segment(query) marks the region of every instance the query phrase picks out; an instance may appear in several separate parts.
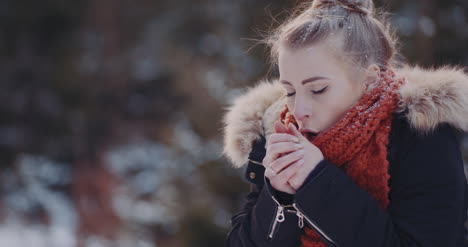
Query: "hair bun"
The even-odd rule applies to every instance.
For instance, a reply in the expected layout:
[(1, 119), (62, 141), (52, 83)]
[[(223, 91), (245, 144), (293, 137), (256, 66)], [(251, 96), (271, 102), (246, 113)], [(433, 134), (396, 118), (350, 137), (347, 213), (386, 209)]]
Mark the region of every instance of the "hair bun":
[(312, 8), (324, 8), (338, 6), (343, 8), (349, 11), (354, 12), (361, 13), (359, 14), (369, 15), (373, 14), (374, 10), (374, 5), (372, 0), (314, 0), (312, 6)]

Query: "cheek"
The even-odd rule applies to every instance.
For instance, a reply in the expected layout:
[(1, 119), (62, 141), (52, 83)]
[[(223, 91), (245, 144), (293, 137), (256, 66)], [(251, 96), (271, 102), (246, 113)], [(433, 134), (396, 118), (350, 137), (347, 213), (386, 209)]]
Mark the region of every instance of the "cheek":
[(325, 96), (319, 106), (320, 111), (319, 116), (323, 119), (325, 127), (328, 128), (340, 119), (342, 118), (349, 108), (351, 103), (355, 98), (355, 96), (351, 94), (347, 94), (341, 92), (333, 94), (331, 92), (325, 99)]
[(330, 101), (330, 103), (334, 104), (338, 111), (345, 111), (350, 107), (356, 103), (362, 96), (362, 92), (361, 88), (355, 87), (352, 85), (344, 83), (343, 82), (339, 88), (334, 88), (336, 89), (327, 96), (330, 96), (329, 99), (331, 98), (333, 102)]
[(298, 111), (302, 113), (306, 113), (314, 115), (314, 109), (318, 109), (319, 102), (310, 95), (306, 93), (302, 92), (296, 92), (296, 94), (292, 97), (287, 97), (286, 103), (290, 112), (293, 113), (297, 110)]
[(294, 101), (292, 97), (287, 97), (286, 99), (286, 103), (288, 108), (290, 112), (292, 112), (294, 108)]
[(340, 103), (342, 102), (333, 101), (332, 102), (328, 102), (330, 103), (326, 105), (323, 105), (321, 109), (323, 109), (323, 117), (326, 119), (327, 125), (330, 125), (337, 121), (341, 116), (345, 110), (345, 107), (341, 104)]

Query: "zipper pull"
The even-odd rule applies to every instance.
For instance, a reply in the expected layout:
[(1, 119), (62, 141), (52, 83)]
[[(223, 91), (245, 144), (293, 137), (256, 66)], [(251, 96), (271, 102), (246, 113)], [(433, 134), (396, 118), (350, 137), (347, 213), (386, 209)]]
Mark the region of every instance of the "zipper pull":
[(276, 217), (276, 221), (281, 222), (283, 222), (285, 220), (284, 213), (284, 207), (282, 206), (278, 206), (277, 214)]
[(299, 228), (303, 228), (304, 224), (304, 216), (298, 211), (297, 210), (296, 214), (298, 218), (298, 224)]
[(272, 239), (275, 233), (279, 223), (283, 222), (285, 220), (284, 213), (284, 207), (280, 205), (278, 205), (277, 210), (276, 216), (275, 217), (271, 228), (268, 234), (268, 238), (271, 239)]
[(304, 218), (309, 225), (309, 227), (313, 227), (319, 234), (324, 239), (329, 242), (331, 246), (337, 246), (337, 244), (325, 233), (309, 218), (300, 210), (299, 206), (295, 203), (293, 203), (293, 207), (295, 208), (297, 212), (296, 214), (299, 218), (299, 219), (298, 223), (300, 227), (303, 226), (303, 220)]

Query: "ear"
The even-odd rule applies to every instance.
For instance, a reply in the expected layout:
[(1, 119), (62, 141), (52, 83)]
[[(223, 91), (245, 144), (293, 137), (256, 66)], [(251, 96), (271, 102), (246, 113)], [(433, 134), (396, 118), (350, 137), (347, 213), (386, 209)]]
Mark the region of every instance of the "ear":
[(370, 90), (376, 86), (377, 86), (375, 82), (378, 82), (380, 79), (380, 69), (378, 65), (376, 64), (372, 64), (366, 69), (366, 73), (365, 84), (366, 90)]

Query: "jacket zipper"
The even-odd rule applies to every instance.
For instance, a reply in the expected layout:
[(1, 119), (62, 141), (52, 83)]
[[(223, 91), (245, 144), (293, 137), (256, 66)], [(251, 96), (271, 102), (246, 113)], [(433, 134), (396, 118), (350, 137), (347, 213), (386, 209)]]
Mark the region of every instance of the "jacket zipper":
[(309, 224), (312, 227), (326, 240), (333, 246), (337, 246), (337, 244), (327, 235), (310, 219), (306, 216), (296, 203), (291, 204), (294, 205), (292, 206), (297, 210), (296, 214), (298, 218), (298, 225), (301, 229), (302, 228), (304, 224), (303, 222), (304, 218)]
[(269, 239), (272, 239), (275, 233), (279, 223), (283, 222), (285, 218), (284, 217), (284, 207), (282, 206), (278, 206), (276, 215), (273, 224), (269, 233)]
[(274, 197), (275, 196), (271, 196), (271, 197), (275, 202), (277, 205), (277, 211), (274, 220), (268, 233), (268, 239), (272, 239), (274, 236), (279, 225), (279, 223), (283, 222), (285, 219), (284, 213), (284, 209), (287, 207), (291, 207), (293, 205), (283, 205), (278, 202)]
[[(329, 244), (336, 247), (337, 246), (339, 246), (327, 235), (300, 210), (298, 205), (295, 202), (291, 205), (281, 205), (276, 199), (273, 195), (270, 195), (273, 200), (277, 205), (277, 212), (275, 216), (274, 222), (271, 225), (271, 227), (268, 233), (268, 239), (271, 240), (274, 236), (276, 232), (276, 230), (279, 224), (285, 220), (284, 213), (284, 208), (287, 207), (291, 207), (291, 206), (296, 210), (296, 214), (298, 218), (298, 225), (301, 229), (304, 225), (303, 221), (304, 217), (308, 223), (309, 223), (310, 227), (314, 228), (325, 240), (329, 242)], [(288, 208), (287, 212), (294, 212), (294, 210), (289, 210)], [(266, 177), (264, 177), (265, 182), (266, 184)]]

